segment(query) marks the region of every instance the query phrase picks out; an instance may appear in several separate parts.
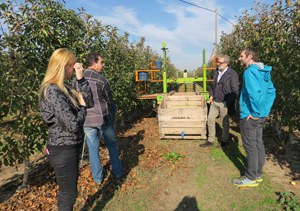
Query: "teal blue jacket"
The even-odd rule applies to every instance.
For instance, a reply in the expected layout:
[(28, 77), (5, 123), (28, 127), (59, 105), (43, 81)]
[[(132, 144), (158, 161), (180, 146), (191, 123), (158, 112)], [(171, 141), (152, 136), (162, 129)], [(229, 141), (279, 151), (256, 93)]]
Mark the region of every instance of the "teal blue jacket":
[(248, 66), (243, 75), (243, 83), (240, 96), (240, 118), (244, 119), (251, 115), (256, 118), (261, 118), (269, 116), (270, 111), (275, 99), (276, 91), (273, 84), (271, 80), (271, 74), (272, 68), (271, 66), (267, 66), (261, 63), (255, 63)]

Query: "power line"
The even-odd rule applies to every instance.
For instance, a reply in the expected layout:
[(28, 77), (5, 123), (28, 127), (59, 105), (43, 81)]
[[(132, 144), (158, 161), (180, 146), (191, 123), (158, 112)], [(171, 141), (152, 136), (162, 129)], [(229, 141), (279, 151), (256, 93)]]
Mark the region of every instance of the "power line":
[(178, 0), (180, 1), (193, 6), (203, 9), (208, 11), (213, 12), (215, 13), (226, 21), (233, 25), (234, 27), (235, 24), (230, 21), (226, 18), (217, 12), (213, 10), (200, 6), (193, 3), (182, 0)]
[(217, 12), (217, 16), (218, 15), (226, 21), (233, 25), (234, 27), (235, 25), (235, 24), (231, 22), (223, 16)]
[(183, 0), (178, 0), (180, 1), (193, 6), (203, 9), (209, 11), (214, 12), (216, 11), (203, 7), (202, 7), (193, 3), (188, 2)]

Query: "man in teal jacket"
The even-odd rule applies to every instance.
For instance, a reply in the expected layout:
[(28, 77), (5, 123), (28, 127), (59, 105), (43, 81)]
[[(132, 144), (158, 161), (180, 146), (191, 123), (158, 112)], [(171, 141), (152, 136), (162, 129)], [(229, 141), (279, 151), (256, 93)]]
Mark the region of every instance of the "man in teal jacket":
[(243, 83), (240, 95), (240, 129), (242, 138), (243, 146), (246, 152), (247, 158), (247, 166), (245, 175), (239, 179), (232, 180), (234, 184), (241, 187), (253, 187), (258, 186), (259, 182), (263, 182), (262, 175), (262, 170), (265, 163), (265, 150), (262, 137), (263, 135), (263, 125), (266, 118), (269, 114), (276, 95), (274, 86), (271, 80), (271, 73), (272, 67), (258, 62), (258, 54), (256, 50), (252, 48), (245, 48), (240, 55), (239, 60), (246, 68), (243, 75)]

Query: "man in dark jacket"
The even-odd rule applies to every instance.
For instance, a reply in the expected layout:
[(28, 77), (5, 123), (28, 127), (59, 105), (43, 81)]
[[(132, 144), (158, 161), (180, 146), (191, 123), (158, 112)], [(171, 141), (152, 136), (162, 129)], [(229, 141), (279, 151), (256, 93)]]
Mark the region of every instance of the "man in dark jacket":
[(213, 146), (216, 134), (215, 123), (215, 119), (219, 116), (222, 123), (223, 131), (222, 129), (222, 134), (221, 147), (225, 146), (228, 142), (229, 132), (229, 115), (235, 115), (235, 101), (238, 94), (239, 88), (238, 75), (233, 69), (229, 67), (230, 59), (229, 55), (219, 55), (217, 63), (218, 67), (214, 74), (214, 83), (212, 91), (210, 93), (209, 104), (210, 102), (210, 108), (208, 116), (208, 138), (206, 143), (199, 146), (206, 147)]

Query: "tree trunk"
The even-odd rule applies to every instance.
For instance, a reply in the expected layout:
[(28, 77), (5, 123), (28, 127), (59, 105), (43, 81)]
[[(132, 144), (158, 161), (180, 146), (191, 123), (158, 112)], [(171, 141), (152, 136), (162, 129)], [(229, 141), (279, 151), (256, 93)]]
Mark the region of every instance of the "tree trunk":
[(23, 181), (21, 185), (18, 188), (18, 190), (25, 188), (28, 182), (29, 173), (30, 165), (29, 157), (27, 156), (25, 156), (24, 167)]
[(120, 126), (121, 128), (125, 128), (125, 120), (123, 115), (121, 118)]
[(23, 180), (22, 184), (18, 187), (18, 190), (25, 188), (27, 186), (29, 175), (30, 165), (29, 156), (28, 141), (26, 136), (25, 136), (22, 138), (23, 142), (23, 151), (24, 165), (24, 169)]
[(277, 137), (278, 135), (278, 137), (280, 141), (281, 135), (280, 123), (277, 121), (275, 123), (275, 127), (274, 125), (275, 129), (274, 127)]
[(294, 137), (293, 130), (293, 128), (291, 127), (289, 127), (289, 144), (293, 144), (297, 143), (297, 142)]

